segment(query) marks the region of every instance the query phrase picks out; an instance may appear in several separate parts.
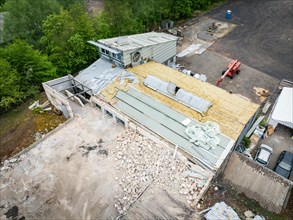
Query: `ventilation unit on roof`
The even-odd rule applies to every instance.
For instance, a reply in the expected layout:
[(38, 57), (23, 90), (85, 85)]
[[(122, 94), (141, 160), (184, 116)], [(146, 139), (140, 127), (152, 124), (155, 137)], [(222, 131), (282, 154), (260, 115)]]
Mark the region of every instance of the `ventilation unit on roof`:
[(146, 86), (156, 91), (185, 105), (199, 112), (199, 113), (203, 113), (207, 111), (208, 109), (212, 104), (212, 103), (204, 99), (186, 91), (182, 89), (175, 84), (171, 82), (168, 83), (154, 76), (148, 75), (150, 76), (147, 76), (143, 83)]

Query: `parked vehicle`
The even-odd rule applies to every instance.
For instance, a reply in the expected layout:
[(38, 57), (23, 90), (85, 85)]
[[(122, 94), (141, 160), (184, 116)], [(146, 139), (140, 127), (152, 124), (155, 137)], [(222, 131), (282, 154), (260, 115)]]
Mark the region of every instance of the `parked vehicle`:
[(264, 166), (267, 166), (271, 158), (273, 151), (273, 149), (269, 146), (265, 144), (262, 144), (257, 151), (255, 158), (255, 161), (259, 163)]
[(286, 178), (289, 178), (290, 175), (292, 170), (293, 164), (293, 152), (283, 151), (280, 155), (275, 168), (274, 171), (280, 175)]

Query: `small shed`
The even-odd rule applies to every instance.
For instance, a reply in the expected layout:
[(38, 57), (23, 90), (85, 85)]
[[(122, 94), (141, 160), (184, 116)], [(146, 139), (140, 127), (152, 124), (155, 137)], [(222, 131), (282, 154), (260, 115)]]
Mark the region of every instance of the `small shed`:
[(293, 128), (293, 88), (285, 87), (284, 87), (275, 104), (269, 117), (268, 124), (276, 128), (278, 124), (281, 124), (290, 128)]

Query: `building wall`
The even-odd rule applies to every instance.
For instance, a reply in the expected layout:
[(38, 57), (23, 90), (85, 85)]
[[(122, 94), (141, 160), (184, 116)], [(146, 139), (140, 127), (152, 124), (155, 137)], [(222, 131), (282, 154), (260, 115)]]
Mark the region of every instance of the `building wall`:
[(256, 200), (263, 207), (271, 211), (276, 213), (280, 213), (284, 207), (286, 207), (292, 188), (292, 183), (267, 168), (260, 165), (241, 154), (236, 152), (233, 152), (225, 169), (224, 174), (224, 180), (227, 181), (234, 186), (239, 193), (243, 193), (250, 198)]
[[(168, 42), (150, 46), (144, 47), (143, 47), (139, 49), (124, 51), (122, 55), (122, 60), (117, 59), (119, 58), (113, 57), (113, 53), (109, 52), (108, 54), (102, 53), (102, 49), (101, 48), (99, 49), (100, 53), (101, 56), (117, 64), (117, 65), (121, 65), (125, 67), (132, 65), (133, 66), (141, 64), (141, 62), (145, 62), (149, 59), (153, 60), (157, 62), (162, 63), (167, 62), (169, 59), (171, 62), (176, 55), (176, 49), (177, 41), (170, 41), (172, 42)], [(141, 56), (140, 60), (138, 62), (134, 63), (132, 60), (132, 55), (136, 52), (140, 52)]]
[[(43, 83), (43, 87), (49, 100), (52, 104), (54, 106), (61, 111), (62, 111), (65, 117), (74, 117), (74, 115), (72, 109), (70, 105), (69, 100), (67, 100), (67, 97), (55, 90), (45, 83)], [(65, 107), (67, 109), (67, 113), (65, 109)]]
[(98, 98), (93, 96), (92, 98), (91, 96), (90, 102), (91, 106), (96, 109), (103, 112), (104, 114), (108, 115), (113, 118), (116, 122), (121, 124), (125, 126), (127, 129), (129, 126), (129, 120), (126, 116), (119, 112), (111, 106), (106, 103)]

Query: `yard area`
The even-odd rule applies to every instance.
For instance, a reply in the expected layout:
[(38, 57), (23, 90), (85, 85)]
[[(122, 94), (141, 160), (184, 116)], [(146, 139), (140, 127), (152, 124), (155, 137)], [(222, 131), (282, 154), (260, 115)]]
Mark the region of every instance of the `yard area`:
[[(167, 146), (156, 143), (133, 130), (127, 130), (121, 125), (116, 123), (112, 118), (93, 108), (86, 106), (74, 119), (70, 121), (29, 151), (19, 157), (6, 160), (0, 172), (1, 193), (0, 210), (0, 216), (13, 217), (37, 218), (41, 216), (49, 219), (90, 219), (94, 218), (107, 219), (116, 219), (119, 215), (123, 219), (142, 219), (146, 218), (161, 219), (179, 218), (190, 219), (199, 219), (194, 209), (192, 209), (199, 194), (211, 178), (210, 172), (181, 158), (173, 158), (173, 149)], [(188, 172), (195, 172), (194, 177), (189, 177)], [(187, 171), (186, 176), (181, 174)]]
[[(227, 21), (237, 25), (237, 28), (225, 37), (217, 41), (210, 49), (219, 53), (224, 54), (233, 59), (238, 59), (247, 65), (252, 67), (273, 77), (280, 80), (284, 78), (292, 81), (293, 77), (293, 44), (292, 15), (292, 1), (285, 0), (275, 1), (260, 0), (256, 1), (252, 0), (236, 0), (229, 3), (208, 13), (207, 16), (214, 19)], [(232, 19), (229, 20), (225, 19), (225, 14), (226, 10), (232, 10)]]
[[(20, 106), (13, 110), (7, 113), (1, 114), (0, 119), (0, 162), (2, 162), (6, 159), (14, 155), (30, 145), (36, 141), (35, 136), (37, 132), (42, 133), (47, 133), (55, 128), (66, 120), (63, 115), (57, 115), (51, 111), (40, 114), (28, 109), (31, 101), (27, 101)], [(42, 103), (46, 101), (44, 93), (41, 97), (40, 102)]]
[(293, 195), (291, 192), (291, 196), (288, 202), (287, 207), (281, 214), (275, 214), (270, 212), (263, 208), (254, 200), (250, 199), (243, 193), (237, 193), (236, 189), (232, 186), (225, 182), (221, 175), (218, 179), (214, 181), (212, 186), (209, 189), (203, 198), (200, 203), (201, 205), (200, 210), (203, 210), (212, 206), (217, 202), (224, 201), (225, 203), (233, 208), (241, 219), (245, 219), (244, 212), (249, 210), (254, 214), (262, 215), (269, 220), (276, 220), (274, 219), (283, 220), (291, 220), (293, 217)]

